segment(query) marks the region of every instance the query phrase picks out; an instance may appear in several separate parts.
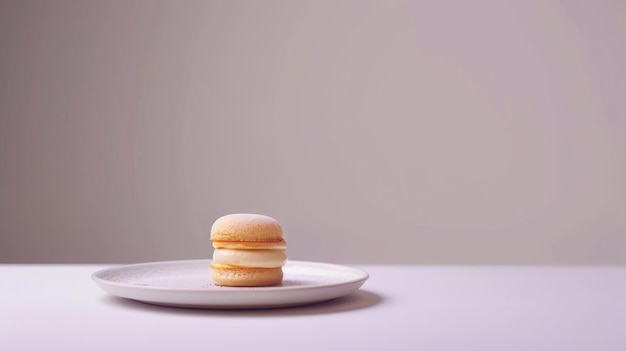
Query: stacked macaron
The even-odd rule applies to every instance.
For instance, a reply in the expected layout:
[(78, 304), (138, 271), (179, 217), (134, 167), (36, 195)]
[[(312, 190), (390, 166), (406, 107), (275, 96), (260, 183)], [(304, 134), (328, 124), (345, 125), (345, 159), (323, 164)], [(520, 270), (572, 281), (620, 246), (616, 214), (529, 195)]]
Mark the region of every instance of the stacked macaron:
[(282, 228), (276, 220), (267, 216), (255, 214), (232, 214), (218, 218), (214, 223), (211, 229), (211, 239), (215, 249), (211, 266), (211, 277), (217, 285), (226, 286), (264, 286), (281, 284), (283, 277), (282, 267), (287, 260), (286, 249), (286, 243), (282, 236)]

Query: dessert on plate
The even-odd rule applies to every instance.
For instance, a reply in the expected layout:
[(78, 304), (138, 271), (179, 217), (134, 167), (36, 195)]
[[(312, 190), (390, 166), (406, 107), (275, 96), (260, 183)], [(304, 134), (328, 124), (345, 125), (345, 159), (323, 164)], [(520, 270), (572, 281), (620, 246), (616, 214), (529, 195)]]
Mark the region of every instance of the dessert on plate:
[(210, 236), (214, 249), (213, 260), (211, 264), (211, 277), (217, 285), (226, 286), (248, 287), (277, 285), (281, 283), (283, 278), (282, 268), (287, 259), (286, 250), (286, 243), (282, 236), (282, 228), (278, 221), (271, 217), (258, 214), (230, 214), (218, 218), (212, 226)]

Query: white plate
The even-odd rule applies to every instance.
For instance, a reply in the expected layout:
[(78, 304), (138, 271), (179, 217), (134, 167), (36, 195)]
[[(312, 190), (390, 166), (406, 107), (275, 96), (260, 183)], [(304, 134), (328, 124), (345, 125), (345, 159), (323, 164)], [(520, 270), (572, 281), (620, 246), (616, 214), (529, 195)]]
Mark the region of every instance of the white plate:
[(159, 305), (194, 308), (239, 308), (267, 308), (303, 305), (328, 300), (346, 295), (358, 289), (368, 278), (368, 273), (359, 269), (340, 265), (298, 261), (288, 261), (283, 268), (284, 276), (282, 285), (267, 287), (223, 287), (215, 285), (210, 277), (210, 260), (187, 260), (183, 261), (170, 261), (134, 264), (104, 269), (92, 274), (92, 279), (104, 290), (116, 296)]

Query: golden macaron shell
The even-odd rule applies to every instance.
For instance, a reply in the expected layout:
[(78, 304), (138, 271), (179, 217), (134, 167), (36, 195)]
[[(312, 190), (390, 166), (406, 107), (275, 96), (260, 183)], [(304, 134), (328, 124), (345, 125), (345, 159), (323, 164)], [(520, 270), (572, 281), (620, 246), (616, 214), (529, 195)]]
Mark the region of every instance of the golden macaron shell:
[(211, 278), (217, 285), (235, 287), (255, 287), (277, 285), (281, 283), (283, 279), (282, 267), (274, 268), (262, 268), (236, 267), (227, 265), (223, 265), (212, 262), (210, 266), (211, 268)]

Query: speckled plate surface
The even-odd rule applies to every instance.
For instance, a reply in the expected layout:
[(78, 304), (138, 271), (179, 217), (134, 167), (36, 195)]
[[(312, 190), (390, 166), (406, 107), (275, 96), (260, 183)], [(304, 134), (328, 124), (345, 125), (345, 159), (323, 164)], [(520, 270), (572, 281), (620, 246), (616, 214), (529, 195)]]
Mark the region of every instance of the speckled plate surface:
[(105, 291), (116, 296), (153, 304), (178, 307), (195, 308), (243, 309), (250, 308), (270, 308), (303, 305), (332, 299), (347, 295), (358, 289), (368, 278), (368, 273), (362, 270), (347, 266), (323, 263), (298, 261), (288, 261), (283, 268), (284, 276), (282, 285), (267, 287), (248, 287), (244, 288), (216, 286), (210, 278), (210, 260), (186, 260), (184, 261), (168, 261), (136, 264), (113, 267), (98, 271), (92, 274), (92, 279)]

